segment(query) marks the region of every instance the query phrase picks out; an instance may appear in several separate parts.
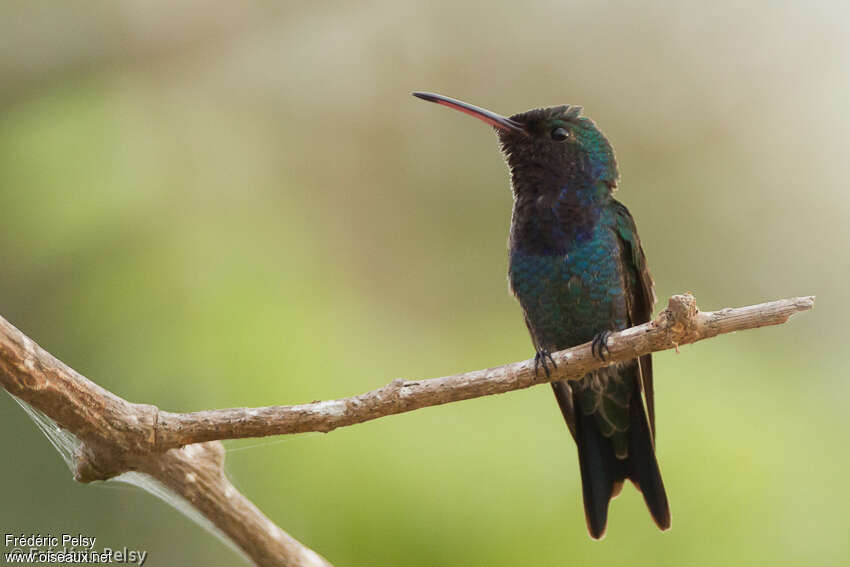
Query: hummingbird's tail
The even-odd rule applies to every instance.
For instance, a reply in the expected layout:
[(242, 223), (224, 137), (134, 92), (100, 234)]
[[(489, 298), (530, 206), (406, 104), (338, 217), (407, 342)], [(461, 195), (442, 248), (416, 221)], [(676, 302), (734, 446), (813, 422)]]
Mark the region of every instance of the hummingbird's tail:
[[(583, 495), (587, 527), (592, 538), (599, 539), (605, 535), (610, 500), (619, 494), (625, 480), (629, 479), (642, 494), (653, 519), (661, 530), (670, 528), (671, 520), (668, 501), (655, 455), (654, 445), (640, 391), (639, 377), (635, 376), (629, 407), (629, 426), (625, 433), (627, 445), (627, 456), (619, 459), (611, 438), (602, 434), (595, 414), (582, 411), (580, 394), (572, 392), (570, 408), (574, 422), (573, 432), (577, 444), (583, 489)], [(553, 383), (558, 400), (567, 418), (564, 391)]]

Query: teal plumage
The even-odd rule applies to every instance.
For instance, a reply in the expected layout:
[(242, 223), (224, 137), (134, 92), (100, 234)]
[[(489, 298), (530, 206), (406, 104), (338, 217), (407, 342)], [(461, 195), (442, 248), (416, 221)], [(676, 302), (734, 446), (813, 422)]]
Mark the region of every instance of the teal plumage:
[[(511, 116), (527, 132), (499, 131), (500, 140), (511, 174), (514, 202), (510, 243), (509, 282), (520, 304), (534, 344), (546, 372), (547, 354), (596, 339), (602, 355), (605, 333), (648, 321), (654, 301), (653, 285), (631, 214), (612, 195), (619, 177), (613, 150), (605, 137), (590, 119), (579, 116), (572, 107), (557, 107)], [(556, 382), (552, 384), (563, 415), (578, 447), (587, 522), (591, 536), (598, 539), (605, 534), (609, 500), (618, 493), (627, 477), (641, 490), (656, 523), (665, 530), (670, 524), (669, 507), (654, 452), (654, 412), (651, 360), (646, 356), (637, 361), (602, 368), (572, 383)], [(566, 140), (553, 140), (555, 130), (561, 138), (566, 130)]]
[(608, 210), (602, 212), (592, 230), (582, 242), (574, 241), (559, 254), (526, 252), (519, 242), (511, 252), (509, 276), (511, 287), (534, 327), (537, 340), (558, 350), (589, 341), (600, 331), (600, 323), (623, 327), (627, 322), (627, 309), (623, 279), (624, 275), (618, 252), (619, 244), (615, 221)]
[[(500, 143), (510, 171), (514, 200), (509, 247), (509, 283), (519, 302), (537, 354), (536, 361), (548, 375), (552, 352), (594, 340), (594, 352), (603, 357), (607, 333), (649, 321), (654, 303), (653, 284), (633, 219), (626, 208), (612, 197), (619, 176), (613, 148), (592, 120), (581, 115), (580, 107), (562, 106), (533, 110), (507, 118), (441, 95), (415, 92), (416, 96), (472, 114), (497, 128)], [(670, 525), (669, 506), (655, 455), (654, 434), (654, 409), (651, 356), (647, 355), (629, 362), (606, 366), (572, 382), (556, 381), (551, 385), (578, 450), (587, 525), (591, 536), (598, 539), (605, 534), (609, 502), (628, 478), (641, 492), (657, 526), (666, 530)]]

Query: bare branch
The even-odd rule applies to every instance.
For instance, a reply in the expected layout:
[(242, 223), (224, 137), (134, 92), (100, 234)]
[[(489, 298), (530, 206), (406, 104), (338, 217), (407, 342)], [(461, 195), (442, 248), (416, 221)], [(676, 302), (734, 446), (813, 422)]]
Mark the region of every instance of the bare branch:
[(332, 567), (325, 559), (296, 540), (270, 520), (249, 500), (234, 488), (224, 473), (224, 448), (221, 442), (215, 441), (171, 450), (157, 457), (146, 456), (138, 461), (138, 470), (149, 474), (180, 495), (209, 519), (245, 552), (257, 565), (281, 567)]
[(47, 416), (83, 442), (76, 456), (75, 479), (84, 482), (107, 479), (132, 470), (150, 475), (185, 499), (260, 566), (329, 566), (328, 562), (275, 525), (229, 483), (223, 470), (224, 454), (220, 439), (263, 436), (310, 431), (330, 431), (336, 428), (425, 407), (521, 389), (553, 380), (577, 379), (596, 368), (730, 332), (784, 323), (791, 315), (813, 308), (814, 297), (799, 297), (739, 308), (700, 313), (691, 294), (671, 297), (667, 308), (651, 322), (615, 333), (608, 338), (609, 357), (603, 362), (593, 356), (589, 343), (551, 355), (558, 366), (550, 377), (536, 376), (532, 360), (428, 380), (408, 381), (397, 379), (382, 388), (349, 398), (290, 406), (224, 409), (182, 414), (160, 411), (155, 406), (131, 403), (98, 386), (46, 352), (0, 316), (0, 385)]
[(154, 406), (133, 404), (96, 385), (50, 355), (0, 316), (0, 382), (7, 391), (39, 410), (83, 442), (76, 456), (75, 479), (82, 482), (105, 480), (129, 471), (143, 472), (151, 476), (180, 496), (207, 518), (217, 530), (231, 540), (257, 565), (277, 567), (331, 567), (326, 560), (293, 538), (265, 516), (259, 509), (232, 486), (224, 473), (224, 448), (219, 441), (193, 445), (164, 452), (152, 452), (157, 411)]
[(434, 379), (408, 381), (397, 379), (382, 388), (349, 398), (289, 406), (223, 409), (181, 414), (160, 411), (156, 430), (156, 446), (162, 449), (208, 440), (253, 437), (314, 431), (327, 432), (337, 428), (426, 407), (525, 388), (538, 384), (561, 379), (578, 379), (594, 369), (652, 352), (673, 348), (724, 333), (784, 323), (793, 314), (813, 308), (814, 297), (791, 298), (746, 307), (699, 313), (693, 295), (675, 295), (654, 321), (609, 335), (608, 343), (609, 355), (604, 363), (593, 356), (589, 343), (552, 354), (557, 366), (550, 377), (535, 375), (533, 359)]

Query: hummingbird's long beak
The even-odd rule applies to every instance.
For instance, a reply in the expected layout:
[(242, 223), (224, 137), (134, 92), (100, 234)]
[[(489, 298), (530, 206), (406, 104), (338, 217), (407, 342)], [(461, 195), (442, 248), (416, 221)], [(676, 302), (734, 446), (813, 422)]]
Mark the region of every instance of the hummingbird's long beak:
[(412, 96), (428, 101), (449, 107), (455, 109), (472, 116), (494, 127), (507, 131), (513, 131), (528, 135), (528, 133), (522, 124), (503, 116), (473, 105), (438, 94), (423, 92), (414, 92)]

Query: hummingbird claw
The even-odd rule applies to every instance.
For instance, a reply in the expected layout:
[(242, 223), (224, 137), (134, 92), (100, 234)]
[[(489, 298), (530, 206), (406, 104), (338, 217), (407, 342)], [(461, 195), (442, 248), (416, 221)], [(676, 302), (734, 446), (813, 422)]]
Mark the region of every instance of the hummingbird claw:
[(610, 351), (607, 345), (607, 340), (612, 333), (608, 330), (605, 330), (596, 335), (593, 340), (591, 346), (593, 356), (601, 361), (605, 361), (608, 354), (610, 354)]
[(548, 380), (550, 376), (547, 359), (551, 364), (554, 370), (557, 366), (549, 351), (545, 349), (541, 349), (536, 352), (535, 357), (535, 376), (539, 375), (539, 367), (542, 366)]

